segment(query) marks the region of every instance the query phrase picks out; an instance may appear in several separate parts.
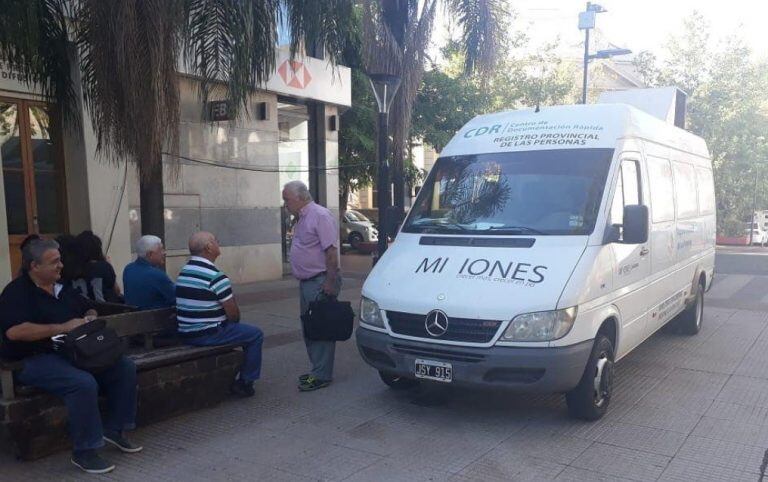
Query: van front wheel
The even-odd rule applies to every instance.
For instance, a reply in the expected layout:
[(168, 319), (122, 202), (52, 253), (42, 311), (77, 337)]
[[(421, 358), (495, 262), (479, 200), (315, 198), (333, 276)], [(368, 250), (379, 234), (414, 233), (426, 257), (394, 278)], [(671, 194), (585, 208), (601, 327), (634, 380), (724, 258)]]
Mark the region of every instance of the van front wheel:
[(382, 381), (391, 388), (395, 390), (408, 390), (417, 386), (418, 385), (418, 381), (414, 379), (403, 377), (383, 371), (379, 371), (379, 374)]
[(603, 333), (598, 333), (588, 362), (579, 384), (572, 390), (566, 394), (566, 400), (570, 416), (575, 418), (592, 421), (601, 418), (607, 411), (613, 390), (614, 350), (611, 342)]

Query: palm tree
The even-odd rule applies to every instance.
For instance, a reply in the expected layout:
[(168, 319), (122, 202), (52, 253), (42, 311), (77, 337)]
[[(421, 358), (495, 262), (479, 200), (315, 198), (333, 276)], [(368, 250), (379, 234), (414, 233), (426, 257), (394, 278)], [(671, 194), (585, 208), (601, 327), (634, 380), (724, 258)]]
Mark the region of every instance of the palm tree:
[(465, 60), (464, 70), (467, 75), (474, 72), (484, 73), (495, 67), (497, 56), (507, 24), (506, 20), (509, 16), (507, 0), (363, 0), (363, 62), (367, 70), (396, 75), (402, 80), (391, 109), (389, 126), (392, 139), (392, 159), (395, 206), (403, 213), (405, 182), (404, 165), (414, 103), (424, 72), (426, 55), (433, 29), (438, 6), (442, 5), (446, 16), (455, 20), (462, 32), (461, 47)]
[(308, 52), (326, 52), (328, 60), (334, 63), (338, 60), (350, 29), (352, 0), (0, 0), (0, 60), (21, 73), (29, 84), (38, 84), (46, 98), (59, 106), (70, 127), (79, 123), (76, 76), (81, 75), (82, 96), (98, 140), (97, 150), (105, 160), (118, 163), (131, 162), (139, 173), (143, 234), (164, 235), (163, 208), (163, 153), (172, 165), (179, 148), (179, 112), (178, 61), (183, 58), (188, 72), (199, 79), (199, 96), (203, 106), (214, 92), (223, 91), (229, 103), (230, 115), (236, 118), (247, 113), (248, 95), (264, 83), (274, 70), (278, 24), (286, 24), (291, 34), (291, 56), (296, 55), (306, 44)]

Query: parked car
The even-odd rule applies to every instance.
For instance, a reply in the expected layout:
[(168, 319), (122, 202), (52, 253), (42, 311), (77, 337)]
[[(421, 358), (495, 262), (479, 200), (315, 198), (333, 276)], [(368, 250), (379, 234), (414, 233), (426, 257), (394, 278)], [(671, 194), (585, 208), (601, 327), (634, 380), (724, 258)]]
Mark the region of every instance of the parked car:
[(340, 239), (349, 243), (353, 248), (357, 249), (361, 242), (374, 242), (378, 241), (378, 231), (371, 220), (358, 211), (352, 210), (347, 210), (342, 217), (340, 229)]
[[(760, 224), (754, 223), (752, 229), (752, 239), (751, 241), (752, 245), (758, 244), (761, 246), (765, 246), (768, 242), (768, 232), (763, 230), (759, 225)], [(745, 234), (748, 238), (750, 235), (750, 229), (748, 226), (745, 230)]]

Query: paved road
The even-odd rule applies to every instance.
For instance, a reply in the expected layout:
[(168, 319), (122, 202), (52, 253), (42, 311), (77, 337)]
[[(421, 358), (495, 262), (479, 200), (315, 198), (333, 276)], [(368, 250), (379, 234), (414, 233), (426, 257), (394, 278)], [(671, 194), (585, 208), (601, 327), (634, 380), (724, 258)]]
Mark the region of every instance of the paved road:
[(768, 311), (768, 248), (726, 247), (720, 247), (716, 257), (716, 268), (715, 285), (717, 289), (708, 295), (708, 305), (727, 308), (732, 308), (762, 311)]
[[(134, 437), (146, 446), (144, 454), (127, 456), (106, 452), (119, 468), (103, 479), (140, 481), (277, 480), (423, 481), (594, 480), (759, 480), (768, 444), (768, 315), (768, 270), (759, 270), (768, 259), (751, 251), (724, 250), (719, 253), (717, 282), (708, 296), (704, 327), (697, 337), (664, 332), (654, 336), (618, 364), (616, 393), (609, 414), (596, 424), (569, 420), (561, 395), (534, 396), (428, 388), (408, 393), (395, 393), (380, 383), (374, 371), (362, 363), (351, 342), (338, 346), (336, 380), (328, 389), (302, 395), (295, 390), (295, 376), (306, 368), (304, 348), (297, 334), (295, 289), (290, 281), (240, 288), (249, 305), (245, 315), (263, 326), (271, 342), (265, 351), (265, 375), (253, 400), (227, 402), (218, 407), (140, 429)], [(67, 454), (59, 454), (30, 464), (0, 458), (0, 480), (49, 479), (78, 480), (85, 478), (68, 465)], [(342, 296), (352, 300), (358, 296), (362, 275), (350, 276)]]

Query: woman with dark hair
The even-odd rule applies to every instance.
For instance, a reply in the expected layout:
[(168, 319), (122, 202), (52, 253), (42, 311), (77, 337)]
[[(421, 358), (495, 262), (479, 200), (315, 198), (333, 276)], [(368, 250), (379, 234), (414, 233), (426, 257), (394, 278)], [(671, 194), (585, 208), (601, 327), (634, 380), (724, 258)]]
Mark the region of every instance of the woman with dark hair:
[(59, 246), (63, 268), (61, 274), (60, 282), (65, 285), (74, 286), (74, 281), (83, 277), (83, 271), (84, 257), (74, 235), (67, 234), (63, 234), (56, 237), (55, 239)]
[(103, 252), (101, 239), (89, 230), (85, 230), (76, 237), (77, 249), (82, 260), (80, 278), (73, 281), (73, 285), (85, 296), (95, 301), (119, 303), (123, 303), (122, 294), (116, 280), (116, 275), (113, 268), (106, 258)]

